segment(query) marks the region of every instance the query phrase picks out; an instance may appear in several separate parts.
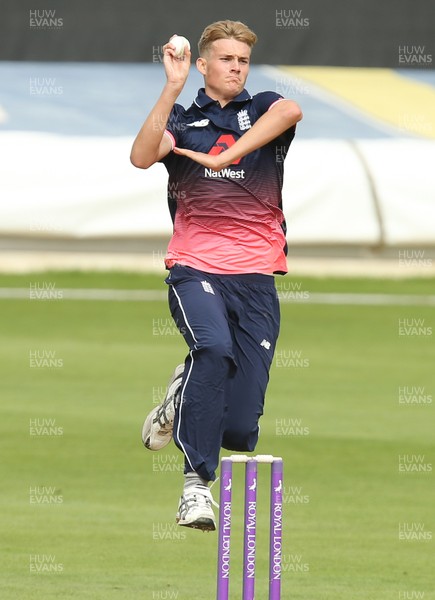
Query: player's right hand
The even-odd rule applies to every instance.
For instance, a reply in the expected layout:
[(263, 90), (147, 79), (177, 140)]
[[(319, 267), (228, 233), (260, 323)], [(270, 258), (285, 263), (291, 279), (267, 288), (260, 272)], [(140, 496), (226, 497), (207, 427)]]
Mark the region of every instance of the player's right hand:
[(163, 47), (163, 62), (168, 83), (180, 85), (184, 85), (185, 82), (188, 76), (191, 58), (191, 52), (186, 48), (183, 57), (176, 57), (175, 52), (175, 47), (170, 40)]

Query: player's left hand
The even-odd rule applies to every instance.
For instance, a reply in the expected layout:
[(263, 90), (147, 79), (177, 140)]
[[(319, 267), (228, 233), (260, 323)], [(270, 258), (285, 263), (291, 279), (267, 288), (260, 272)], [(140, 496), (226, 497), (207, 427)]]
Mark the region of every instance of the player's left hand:
[(219, 155), (211, 155), (204, 153), (182, 148), (174, 147), (174, 153), (180, 155), (185, 156), (197, 162), (205, 167), (213, 170), (218, 171), (227, 166), (230, 162), (226, 163), (223, 158), (224, 152)]

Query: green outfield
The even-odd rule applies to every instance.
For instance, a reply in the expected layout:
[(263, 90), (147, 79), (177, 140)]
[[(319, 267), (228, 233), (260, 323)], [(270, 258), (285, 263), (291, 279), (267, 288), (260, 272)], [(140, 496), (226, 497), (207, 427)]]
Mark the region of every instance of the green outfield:
[[(160, 453), (150, 453), (141, 446), (140, 431), (144, 415), (161, 399), (172, 368), (184, 358), (185, 344), (172, 325), (165, 300), (127, 301), (68, 300), (64, 293), (67, 288), (146, 289), (166, 291), (161, 277), (130, 274), (41, 273), (0, 276), (0, 287), (29, 289), (29, 297), (1, 299), (1, 483), (2, 600), (88, 599), (93, 600), (213, 600), (215, 593), (217, 536), (176, 527), (174, 517), (182, 484), (182, 458), (172, 443)], [(435, 307), (409, 302), (403, 305), (283, 304), (281, 337), (274, 361), (257, 451), (285, 457), (283, 580), (283, 600), (399, 600), (403, 598), (434, 599), (435, 487), (432, 465), (435, 461)], [(435, 280), (374, 280), (286, 278), (280, 282), (286, 292), (297, 290), (308, 298), (318, 292), (435, 295)], [(267, 598), (267, 474), (261, 473), (257, 599)], [(240, 600), (241, 491), (235, 492), (232, 600)], [(44, 299), (43, 291), (51, 290), (51, 299)]]

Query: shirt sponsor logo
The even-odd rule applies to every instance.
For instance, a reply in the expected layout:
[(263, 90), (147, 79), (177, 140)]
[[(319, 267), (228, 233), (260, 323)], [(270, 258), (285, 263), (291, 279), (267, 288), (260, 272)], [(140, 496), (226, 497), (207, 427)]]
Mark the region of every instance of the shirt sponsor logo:
[[(237, 142), (232, 134), (222, 134), (217, 140), (214, 145), (207, 154), (215, 156), (225, 151)], [(241, 157), (235, 161), (231, 164), (239, 164)]]
[(245, 178), (245, 170), (234, 170), (228, 167), (218, 171), (213, 171), (213, 169), (209, 169), (205, 168), (204, 175), (205, 177), (216, 178), (243, 179)]
[[(235, 170), (228, 167), (216, 172), (212, 169), (205, 168), (204, 173), (204, 177), (216, 178), (245, 179), (245, 170)], [(232, 134), (222, 134), (207, 154), (217, 156), (218, 155), (226, 150), (236, 143), (236, 140)], [(241, 159), (240, 157), (231, 164), (233, 165), (238, 165)]]

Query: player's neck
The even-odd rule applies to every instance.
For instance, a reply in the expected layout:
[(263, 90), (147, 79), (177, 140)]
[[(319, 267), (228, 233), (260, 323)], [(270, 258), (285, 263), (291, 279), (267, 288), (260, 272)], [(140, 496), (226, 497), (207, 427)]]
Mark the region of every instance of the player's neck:
[(211, 98), (219, 103), (221, 107), (222, 108), (230, 102), (236, 97), (234, 96), (224, 96), (214, 89), (211, 89), (206, 86), (205, 89), (205, 93)]

